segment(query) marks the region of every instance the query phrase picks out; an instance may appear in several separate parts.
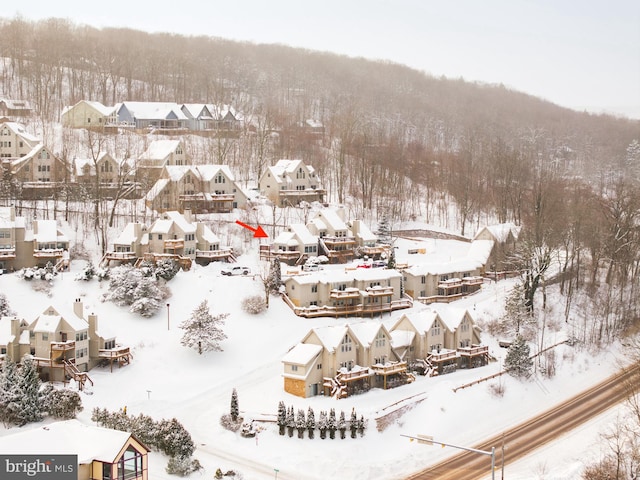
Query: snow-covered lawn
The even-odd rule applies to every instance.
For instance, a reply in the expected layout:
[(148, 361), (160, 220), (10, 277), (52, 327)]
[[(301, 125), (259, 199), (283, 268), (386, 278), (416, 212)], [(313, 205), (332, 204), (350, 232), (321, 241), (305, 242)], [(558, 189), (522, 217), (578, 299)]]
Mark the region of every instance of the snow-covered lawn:
[[(30, 322), (49, 305), (69, 307), (75, 298), (82, 298), (86, 313), (97, 313), (100, 327), (116, 332), (119, 343), (130, 345), (134, 357), (131, 365), (116, 369), (96, 368), (89, 373), (96, 385), (81, 394), (84, 408), (78, 419), (89, 424), (93, 407), (115, 410), (126, 407), (129, 414), (145, 413), (157, 420), (176, 417), (191, 434), (197, 446), (195, 455), (205, 468), (206, 475), (192, 474), (193, 478), (211, 478), (217, 468), (239, 471), (245, 479), (322, 479), (399, 479), (457, 452), (452, 448), (429, 447), (400, 436), (426, 434), (448, 443), (469, 446), (546, 409), (614, 372), (621, 360), (609, 352), (597, 355), (565, 345), (556, 348), (557, 376), (523, 383), (507, 376), (454, 392), (453, 388), (499, 371), (506, 352), (485, 332), (482, 337), (497, 360), (484, 367), (432, 378), (420, 377), (414, 383), (391, 390), (374, 389), (365, 394), (341, 400), (320, 396), (304, 400), (284, 392), (281, 359), (312, 327), (350, 322), (358, 319), (331, 318), (307, 319), (296, 317), (280, 298), (272, 297), (269, 311), (253, 316), (241, 310), (241, 301), (248, 296), (263, 293), (260, 278), (221, 276), (221, 263), (204, 267), (196, 265), (189, 272), (180, 272), (169, 283), (171, 297), (155, 316), (145, 319), (102, 299), (108, 287), (108, 282), (74, 280), (85, 262), (72, 262), (71, 270), (54, 278), (48, 292), (33, 290), (34, 283), (20, 280), (16, 274), (0, 275), (0, 291), (7, 295), (11, 308)], [(280, 436), (276, 425), (268, 422), (255, 438), (244, 438), (220, 427), (220, 416), (229, 412), (232, 389), (237, 390), (241, 414), (245, 419), (275, 416), (280, 400), (297, 410), (312, 407), (317, 418), (320, 411), (335, 408), (338, 416), (343, 409), (348, 419), (353, 408), (368, 421), (364, 437), (322, 440), (317, 433), (314, 439)], [(601, 421), (597, 420), (505, 470), (509, 479), (577, 479), (584, 462), (598, 455), (598, 433)], [(229, 313), (224, 329), (223, 351), (200, 354), (179, 344), (182, 333), (178, 326), (203, 300), (207, 300), (212, 314)], [(480, 293), (456, 303), (456, 307), (465, 306), (480, 323), (500, 313), (510, 281), (486, 284)], [(157, 453), (151, 453), (150, 479), (174, 478), (164, 472), (167, 458)], [(376, 419), (399, 409), (397, 419), (380, 432), (376, 428)], [(493, 396), (489, 384), (503, 381), (505, 392), (504, 397)], [(238, 262), (258, 270), (256, 257), (245, 254)], [(563, 331), (547, 333), (547, 345), (565, 337)], [(407, 310), (380, 317), (381, 322), (390, 323)], [(17, 429), (0, 430), (3, 436)]]

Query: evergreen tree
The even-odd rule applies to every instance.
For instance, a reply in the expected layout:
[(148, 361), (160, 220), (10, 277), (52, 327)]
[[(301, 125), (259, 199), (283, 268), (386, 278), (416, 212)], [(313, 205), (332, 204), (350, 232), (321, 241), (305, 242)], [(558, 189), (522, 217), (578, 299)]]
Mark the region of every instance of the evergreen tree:
[(287, 411), (286, 422), (289, 437), (293, 437), (293, 431), (296, 425), (295, 419), (295, 415), (293, 407), (291, 405)]
[(278, 405), (277, 422), (277, 423), (279, 427), (279, 434), (284, 436), (286, 424), (287, 409), (283, 401), (280, 401)]
[(20, 393), (20, 397), (17, 401), (16, 416), (16, 423), (21, 426), (31, 422), (37, 422), (42, 420), (42, 412), (41, 399), (39, 394), (41, 383), (35, 364), (31, 358), (26, 357), (22, 363), (22, 367), (18, 375), (18, 389)]
[(223, 351), (219, 343), (227, 337), (221, 328), (229, 314), (225, 313), (224, 314), (212, 315), (209, 310), (208, 301), (204, 300), (200, 304), (192, 313), (189, 319), (183, 321), (179, 326), (184, 332), (180, 343), (184, 346), (197, 349), (199, 354), (209, 351)]
[(91, 261), (88, 261), (86, 264), (84, 269), (77, 275), (76, 280), (89, 281), (96, 275), (96, 271), (95, 267)]
[(230, 409), (230, 413), (231, 417), (234, 422), (237, 421), (239, 413), (239, 409), (237, 392), (235, 388), (232, 391)]
[(364, 434), (365, 427), (365, 423), (363, 415), (361, 415), (359, 420), (358, 421), (358, 430), (361, 436), (365, 435)]
[(517, 335), (521, 333), (521, 328), (530, 325), (535, 321), (531, 311), (526, 307), (524, 289), (521, 283), (517, 283), (505, 298), (505, 313), (501, 319), (502, 321), (499, 326), (502, 333), (513, 332)]
[(316, 427), (315, 417), (313, 409), (310, 407), (308, 408), (306, 426), (308, 431), (308, 435), (310, 439), (314, 438), (315, 425)]
[(144, 317), (149, 317), (154, 315), (162, 306), (162, 301), (165, 297), (164, 293), (159, 287), (156, 279), (149, 277), (141, 277), (133, 292), (134, 301), (131, 305), (130, 310), (133, 313), (137, 313)]
[(305, 413), (303, 409), (298, 409), (296, 419), (296, 428), (298, 432), (298, 438), (302, 439), (303, 437), (304, 439), (304, 432), (307, 427), (306, 426), (306, 422)]
[(174, 418), (170, 420), (163, 420), (157, 424), (157, 435), (160, 439), (159, 448), (170, 457), (176, 456), (179, 457), (190, 457), (193, 453), (195, 449), (195, 445), (189, 433), (177, 419)]
[(530, 348), (521, 335), (517, 335), (511, 346), (510, 346), (505, 359), (505, 368), (509, 374), (517, 378), (529, 377), (533, 365), (533, 361), (530, 357)]
[(344, 439), (346, 435), (346, 422), (345, 415), (344, 411), (341, 411), (338, 421), (337, 425), (337, 429), (340, 431), (340, 435), (341, 439)]
[(4, 293), (0, 293), (0, 318), (4, 316), (11, 316), (15, 315), (15, 312), (11, 310), (9, 306), (8, 301)]
[(358, 422), (356, 413), (355, 408), (352, 408), (351, 416), (350, 418), (350, 422), (351, 438), (356, 438), (356, 435), (358, 426)]
[(335, 438), (335, 434), (337, 427), (336, 415), (335, 410), (334, 408), (330, 408), (329, 414), (327, 422), (327, 429), (329, 430), (330, 438), (330, 439), (334, 439)]
[(390, 253), (386, 268), (389, 269), (395, 269), (396, 267), (396, 259), (395, 248), (392, 247)]
[(320, 435), (321, 439), (325, 439), (326, 437), (327, 423), (327, 416), (326, 411), (320, 411), (318, 422), (318, 428), (320, 432)]
[(385, 211), (378, 223), (378, 228), (376, 232), (375, 232), (378, 238), (378, 242), (387, 245), (392, 245), (392, 230), (388, 215)]
[(281, 267), (280, 262), (278, 258), (274, 258), (271, 264), (269, 274), (267, 281), (267, 287), (269, 292), (275, 295), (279, 293), (282, 284), (281, 273)]
[(17, 423), (16, 412), (19, 400), (21, 395), (18, 386), (18, 373), (17, 366), (11, 358), (6, 358), (4, 362), (0, 376), (0, 419), (6, 427), (11, 424)]

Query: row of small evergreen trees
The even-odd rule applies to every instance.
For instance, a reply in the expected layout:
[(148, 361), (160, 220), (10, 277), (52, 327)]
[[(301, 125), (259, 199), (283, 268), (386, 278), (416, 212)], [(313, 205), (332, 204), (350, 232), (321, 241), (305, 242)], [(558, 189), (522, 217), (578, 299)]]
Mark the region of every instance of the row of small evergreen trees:
[(336, 431), (340, 431), (340, 439), (346, 438), (346, 431), (350, 430), (351, 438), (356, 438), (358, 433), (363, 437), (365, 428), (365, 421), (362, 415), (358, 419), (355, 409), (352, 409), (350, 420), (347, 423), (343, 410), (337, 418), (335, 409), (331, 408), (328, 413), (325, 411), (320, 411), (317, 423), (313, 409), (309, 407), (305, 416), (304, 409), (298, 409), (296, 414), (292, 405), (288, 409), (282, 400), (278, 407), (277, 423), (279, 427), (279, 431), (280, 435), (285, 435), (285, 429), (291, 438), (295, 430), (297, 430), (298, 438), (303, 439), (306, 430), (310, 439), (314, 438), (316, 428), (319, 430), (321, 439), (325, 439), (328, 431), (330, 439), (334, 439), (336, 435)]
[(22, 426), (28, 423), (41, 421), (46, 414), (57, 419), (73, 419), (83, 409), (80, 395), (75, 391), (67, 389), (57, 389), (48, 383), (43, 386), (38, 374), (36, 366), (31, 358), (26, 357), (20, 367), (9, 358), (5, 359), (0, 375), (0, 419), (5, 426), (14, 425)]
[(136, 438), (150, 448), (161, 451), (171, 458), (167, 466), (167, 473), (185, 476), (202, 468), (198, 460), (191, 457), (195, 449), (195, 445), (189, 433), (177, 419), (155, 421), (149, 416), (142, 414), (135, 416), (127, 415), (125, 410), (113, 412), (96, 407), (92, 412), (91, 420), (104, 427), (132, 433)]

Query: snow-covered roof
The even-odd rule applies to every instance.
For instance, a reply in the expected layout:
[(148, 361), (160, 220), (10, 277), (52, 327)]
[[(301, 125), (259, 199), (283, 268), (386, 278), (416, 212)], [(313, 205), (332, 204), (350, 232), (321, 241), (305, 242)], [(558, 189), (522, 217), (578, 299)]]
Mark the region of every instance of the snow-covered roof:
[(129, 440), (131, 433), (83, 424), (76, 419), (49, 423), (44, 426), (23, 430), (0, 437), (0, 450), (5, 454), (45, 453), (54, 455), (71, 454), (78, 455), (78, 463), (87, 464), (95, 460), (111, 463), (114, 463), (123, 447)]
[(164, 190), (171, 180), (166, 178), (159, 178), (149, 190), (145, 196), (145, 200), (152, 201)]
[(519, 228), (513, 223), (509, 222), (500, 224), (486, 226), (479, 230), (474, 238), (481, 234), (482, 230), (487, 230), (495, 239), (498, 243), (502, 243), (506, 242), (510, 233), (517, 240), (519, 233)]
[(186, 116), (177, 103), (167, 102), (131, 102), (127, 101), (122, 104), (136, 119), (167, 119), (172, 113), (178, 120), (187, 120)]
[(311, 344), (297, 343), (283, 358), (281, 362), (299, 365), (307, 365), (322, 352), (323, 347), (315, 344)]
[(180, 140), (168, 140), (155, 140), (151, 142), (146, 150), (139, 157), (140, 160), (163, 160), (176, 151), (176, 150), (180, 144)]
[(27, 132), (25, 128), (22, 124), (15, 122), (3, 122), (2, 125), (10, 129), (15, 135), (19, 136), (29, 143), (32, 144), (36, 144), (40, 142), (39, 138)]
[(57, 228), (57, 224), (55, 220), (36, 220), (37, 227), (34, 231), (34, 238), (36, 242), (41, 243), (63, 241), (68, 241), (66, 237), (61, 233), (58, 232)]
[(42, 332), (49, 333), (56, 332), (60, 329), (58, 327), (62, 319), (61, 315), (57, 314), (55, 315), (41, 314), (36, 318), (34, 327), (31, 329), (35, 332)]
[(15, 341), (15, 336), (11, 330), (11, 322), (14, 317), (0, 317), (0, 345), (7, 345)]
[(131, 222), (126, 225), (124, 229), (116, 239), (113, 243), (116, 245), (125, 245), (129, 246), (139, 240), (135, 230), (138, 228), (142, 231), (140, 223)]
[(329, 352), (333, 352), (340, 344), (345, 335), (348, 331), (348, 325), (328, 325), (330, 326), (318, 327), (312, 329), (322, 344), (327, 350)]
[(195, 233), (196, 229), (196, 224), (190, 223), (184, 216), (184, 215), (177, 211), (168, 211), (164, 213), (164, 216), (168, 218), (174, 222), (182, 232), (187, 233)]
[(219, 238), (210, 228), (210, 227), (205, 224), (203, 224), (202, 229), (202, 239), (210, 244), (216, 244), (220, 242)]
[(293, 232), (283, 231), (273, 240), (273, 245), (277, 247), (282, 246), (290, 247), (294, 247), (298, 245), (298, 242), (295, 237)]
[(318, 240), (318, 237), (312, 234), (304, 224), (290, 224), (289, 227), (292, 232), (296, 235), (303, 244), (308, 245), (317, 244)]
[(149, 230), (149, 233), (168, 233), (174, 222), (170, 219), (157, 219), (152, 225)]
[(370, 229), (364, 222), (360, 221), (358, 224), (358, 229), (356, 235), (355, 233), (356, 237), (360, 239), (364, 243), (373, 242), (377, 241), (378, 238)]
[(115, 111), (115, 106), (106, 106), (101, 103), (102, 102), (94, 101), (85, 101), (86, 104), (90, 106), (101, 114), (105, 116), (109, 116), (113, 114)]
[(381, 329), (384, 329), (384, 327), (380, 322), (376, 321), (363, 321), (350, 324), (349, 327), (353, 334), (357, 339), (360, 344), (364, 346), (370, 346)]
[(218, 172), (222, 172), (230, 181), (234, 182), (235, 178), (231, 170), (228, 165), (212, 164), (207, 164), (205, 165), (201, 165), (193, 166), (192, 170), (196, 176), (204, 181), (208, 182), (212, 180), (218, 173)]
[(19, 109), (31, 109), (30, 103), (26, 100), (16, 99), (0, 98), (0, 101), (5, 103), (6, 107), (14, 110)]
[(490, 256), (492, 250), (495, 243), (493, 240), (480, 240), (474, 239), (471, 243), (471, 245), (467, 253), (467, 258), (477, 260), (485, 264), (488, 260)]
[(408, 330), (395, 330), (390, 332), (391, 340), (391, 344), (393, 348), (401, 348), (410, 346), (413, 342), (415, 337), (415, 332)]
[(425, 309), (417, 312), (405, 313), (399, 318), (391, 329), (392, 331), (396, 331), (398, 326), (402, 321), (404, 319), (408, 320), (418, 334), (426, 333), (431, 327), (433, 323), (439, 316), (436, 311), (429, 309)]
[(16, 228), (16, 222), (17, 218), (22, 218), (15, 216), (15, 211), (13, 207), (0, 207), (0, 228), (7, 229)]
[(344, 221), (343, 221), (335, 210), (329, 208), (325, 208), (318, 212), (318, 216), (326, 221), (328, 225), (333, 231), (350, 230)]
[(168, 178), (163, 178), (160, 180), (168, 180), (174, 182), (180, 181), (184, 176), (187, 173), (192, 171), (192, 167), (187, 165), (166, 165), (165, 170)]
[(452, 332), (456, 330), (463, 319), (468, 312), (468, 310), (447, 304), (433, 304), (429, 306), (438, 314), (441, 319)]
[(440, 275), (458, 272), (470, 272), (483, 266), (485, 262), (471, 258), (463, 258), (445, 262), (437, 262), (412, 265), (412, 266), (405, 270), (412, 275), (416, 276), (427, 275)]

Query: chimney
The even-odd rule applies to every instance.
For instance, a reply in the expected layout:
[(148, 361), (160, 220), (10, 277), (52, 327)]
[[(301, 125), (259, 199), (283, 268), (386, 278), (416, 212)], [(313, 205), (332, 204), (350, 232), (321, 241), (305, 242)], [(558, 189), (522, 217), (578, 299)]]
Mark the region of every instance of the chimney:
[(92, 340), (97, 338), (98, 322), (98, 316), (93, 313), (92, 313), (88, 316), (89, 330), (89, 339)]
[(80, 298), (76, 298), (76, 299), (73, 306), (73, 310), (77, 317), (85, 319), (84, 318), (84, 313), (83, 304)]

